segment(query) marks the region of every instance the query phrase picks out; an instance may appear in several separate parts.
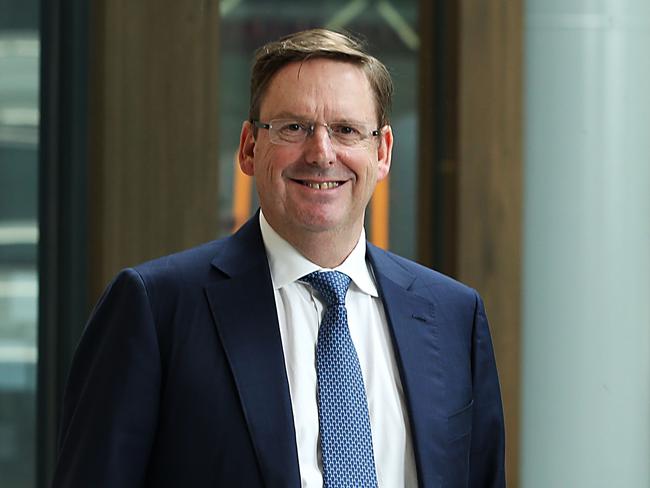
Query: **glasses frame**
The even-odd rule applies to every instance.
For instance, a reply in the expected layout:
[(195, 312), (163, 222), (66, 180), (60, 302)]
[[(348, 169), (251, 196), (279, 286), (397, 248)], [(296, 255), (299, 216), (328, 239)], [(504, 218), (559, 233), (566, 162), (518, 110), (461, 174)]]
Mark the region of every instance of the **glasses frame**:
[[(353, 147), (363, 145), (368, 139), (377, 137), (382, 133), (382, 129), (370, 129), (371, 126), (363, 124), (355, 124), (364, 126), (365, 131), (359, 131), (362, 137), (358, 141), (353, 144), (347, 144), (332, 136), (334, 132), (330, 124), (294, 118), (279, 118), (277, 119), (272, 119), (267, 122), (263, 122), (257, 119), (250, 119), (249, 122), (256, 128), (269, 130), (270, 140), (273, 144), (282, 145), (302, 144), (309, 137), (313, 135), (317, 126), (322, 126), (326, 129), (331, 142), (346, 147)], [(294, 142), (285, 140), (278, 136), (272, 131), (274, 124), (280, 122), (293, 122), (298, 123), (302, 126), (309, 127), (303, 139)]]

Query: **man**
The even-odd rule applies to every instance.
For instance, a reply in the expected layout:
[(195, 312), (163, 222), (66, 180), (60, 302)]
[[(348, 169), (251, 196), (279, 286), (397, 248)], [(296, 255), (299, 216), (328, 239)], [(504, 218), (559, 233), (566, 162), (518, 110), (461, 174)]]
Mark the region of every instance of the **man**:
[(376, 184), (389, 174), (393, 137), (388, 118), (392, 85), (385, 67), (348, 36), (320, 29), (295, 34), (258, 50), (252, 75), (250, 114), (241, 131), (239, 158), (242, 171), (255, 178), (261, 210), (233, 236), (120, 272), (93, 313), (76, 353), (66, 393), (55, 486), (76, 487), (317, 487), (321, 486), (504, 487), (502, 409), (493, 353), (483, 306), (475, 291), (446, 277), (366, 243), (363, 227), (365, 210)]

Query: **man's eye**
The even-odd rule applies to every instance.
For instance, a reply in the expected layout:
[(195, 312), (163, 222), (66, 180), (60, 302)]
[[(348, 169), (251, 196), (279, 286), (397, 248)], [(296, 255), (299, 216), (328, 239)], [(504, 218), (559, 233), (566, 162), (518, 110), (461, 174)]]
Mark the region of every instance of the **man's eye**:
[(286, 136), (295, 136), (303, 133), (308, 131), (308, 128), (302, 123), (298, 121), (288, 121), (278, 124), (277, 132)]
[(337, 133), (337, 134), (349, 136), (352, 135), (356, 135), (360, 133), (360, 131), (356, 128), (352, 126), (348, 125), (333, 125), (332, 128), (333, 132)]

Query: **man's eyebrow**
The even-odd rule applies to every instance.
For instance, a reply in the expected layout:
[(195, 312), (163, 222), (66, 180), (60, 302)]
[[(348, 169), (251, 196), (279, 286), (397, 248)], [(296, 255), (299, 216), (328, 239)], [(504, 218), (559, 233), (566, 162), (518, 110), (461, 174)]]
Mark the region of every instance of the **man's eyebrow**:
[(335, 118), (333, 119), (328, 123), (332, 124), (333, 123), (340, 124), (361, 125), (368, 125), (367, 123), (357, 119), (353, 119), (344, 117), (340, 118)]
[(269, 118), (272, 120), (275, 119), (279, 119), (304, 120), (309, 120), (309, 117), (301, 116), (291, 112), (285, 111), (283, 111), (276, 114)]
[[(282, 111), (277, 114), (270, 117), (270, 120), (279, 119), (284, 119), (304, 121), (312, 122), (314, 121), (311, 117), (303, 115), (299, 115), (292, 112)], [(334, 124), (369, 125), (365, 122), (347, 117), (343, 117), (337, 118), (335, 117), (330, 120), (325, 122), (329, 124), (336, 123)]]

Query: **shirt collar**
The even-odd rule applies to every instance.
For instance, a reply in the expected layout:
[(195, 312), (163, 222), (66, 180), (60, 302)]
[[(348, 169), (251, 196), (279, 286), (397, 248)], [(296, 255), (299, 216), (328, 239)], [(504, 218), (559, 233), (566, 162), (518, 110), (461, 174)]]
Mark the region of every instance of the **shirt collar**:
[[(265, 218), (261, 210), (259, 218), (262, 237), (268, 258), (272, 281), (275, 289), (279, 289), (298, 280), (309, 273), (322, 270), (327, 271), (331, 269), (321, 267), (307, 259), (273, 229)], [(360, 237), (354, 249), (341, 265), (333, 269), (348, 275), (356, 286), (363, 292), (374, 297), (378, 297), (378, 293), (370, 267), (365, 258), (366, 246), (365, 230), (363, 228)]]

